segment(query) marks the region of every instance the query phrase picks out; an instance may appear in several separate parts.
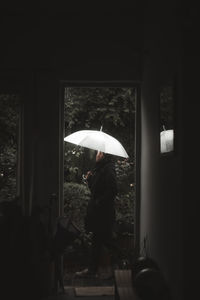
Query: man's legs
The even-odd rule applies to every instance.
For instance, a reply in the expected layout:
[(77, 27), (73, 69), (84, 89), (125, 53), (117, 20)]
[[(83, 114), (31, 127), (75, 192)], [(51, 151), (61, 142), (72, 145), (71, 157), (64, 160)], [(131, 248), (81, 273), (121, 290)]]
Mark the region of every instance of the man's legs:
[(94, 235), (93, 262), (95, 267), (95, 271), (100, 279), (107, 279), (111, 277), (112, 277), (113, 273), (112, 267), (111, 256), (111, 247), (110, 247), (112, 236), (111, 231), (107, 230), (109, 231), (98, 233)]
[(111, 246), (110, 248), (112, 237), (111, 231), (107, 230), (106, 232), (101, 231), (97, 231), (93, 233), (91, 251), (89, 257), (90, 259), (88, 268), (76, 273), (77, 276), (96, 275), (97, 275), (103, 279), (104, 276), (111, 277), (112, 275), (112, 267), (110, 251)]
[(83, 270), (79, 272), (76, 272), (76, 275), (79, 276), (96, 275), (102, 254), (102, 239), (101, 234), (95, 233), (93, 233), (92, 239), (92, 243), (89, 255), (89, 266)]

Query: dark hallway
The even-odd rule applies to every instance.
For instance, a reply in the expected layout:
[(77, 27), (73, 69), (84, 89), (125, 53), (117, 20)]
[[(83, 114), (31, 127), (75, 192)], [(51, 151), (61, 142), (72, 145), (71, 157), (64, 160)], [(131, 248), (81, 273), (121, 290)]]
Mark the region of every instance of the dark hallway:
[[(177, 1), (162, 3), (155, 1), (148, 3), (133, 1), (132, 5), (90, 7), (90, 11), (85, 5), (44, 5), (20, 8), (17, 4), (11, 7), (1, 4), (0, 19), (1, 46), (0, 53), (0, 95), (12, 94), (20, 96), (22, 108), (21, 112), (20, 139), (18, 170), (18, 184), (19, 206), (13, 210), (8, 208), (8, 223), (1, 222), (1, 282), (0, 294), (3, 300), (10, 300), (14, 298), (36, 300), (75, 299), (74, 290), (67, 289), (66, 295), (53, 295), (53, 279), (55, 272), (54, 267), (49, 260), (41, 258), (39, 244), (44, 241), (43, 233), (32, 213), (34, 207), (41, 206), (44, 210), (51, 204), (53, 208), (51, 216), (48, 209), (44, 227), (49, 229), (53, 224), (48, 223), (50, 216), (53, 223), (61, 213), (62, 185), (61, 158), (63, 139), (61, 129), (62, 125), (61, 86), (64, 81), (83, 82), (131, 82), (140, 87), (139, 101), (140, 123), (138, 129), (140, 151), (137, 162), (139, 169), (139, 207), (137, 213), (137, 250), (139, 256), (145, 243), (147, 253), (159, 266), (170, 290), (170, 300), (192, 299), (198, 290), (198, 235), (199, 221), (197, 205), (198, 186), (197, 141), (198, 119), (199, 55), (200, 51), (198, 43), (199, 28), (198, 9), (192, 5), (188, 7)], [(175, 91), (175, 150), (173, 155), (160, 155), (160, 88), (171, 83)], [(114, 295), (101, 298), (107, 300), (118, 300), (115, 289)], [(97, 300), (101, 297), (88, 296), (85, 300)], [(5, 133), (1, 126), (1, 144)]]

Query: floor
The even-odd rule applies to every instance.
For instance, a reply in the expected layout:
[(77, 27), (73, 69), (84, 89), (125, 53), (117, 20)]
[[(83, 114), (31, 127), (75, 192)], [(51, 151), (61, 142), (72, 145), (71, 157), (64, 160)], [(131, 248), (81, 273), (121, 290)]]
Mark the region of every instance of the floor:
[(81, 278), (79, 278), (73, 275), (68, 274), (68, 275), (67, 279), (66, 276), (64, 281), (65, 285), (65, 294), (59, 294), (55, 296), (50, 296), (47, 298), (41, 300), (113, 300), (115, 299), (114, 295), (91, 296), (77, 296), (75, 290), (76, 287), (113, 287), (114, 289), (114, 278), (106, 279), (103, 280), (98, 278), (86, 276)]
[(74, 287), (66, 287), (65, 290), (65, 294), (63, 295), (51, 296), (42, 300), (81, 300), (79, 299), (84, 300), (113, 300), (116, 298), (113, 296), (76, 296)]

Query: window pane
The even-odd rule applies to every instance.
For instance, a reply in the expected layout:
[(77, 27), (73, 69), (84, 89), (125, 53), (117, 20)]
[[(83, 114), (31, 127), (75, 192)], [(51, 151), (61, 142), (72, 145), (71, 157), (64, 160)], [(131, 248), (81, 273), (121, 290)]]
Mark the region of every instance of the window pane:
[(13, 200), (15, 198), (17, 191), (17, 159), (18, 139), (19, 121), (19, 117), (20, 103), (18, 95), (10, 94), (1, 94), (0, 97), (0, 202)]

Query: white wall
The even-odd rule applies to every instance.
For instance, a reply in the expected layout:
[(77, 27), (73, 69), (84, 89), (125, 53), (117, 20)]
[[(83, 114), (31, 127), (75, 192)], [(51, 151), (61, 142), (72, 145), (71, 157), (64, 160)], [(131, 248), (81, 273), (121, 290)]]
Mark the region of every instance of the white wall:
[[(145, 17), (144, 42), (144, 60), (141, 102), (141, 203), (140, 220), (141, 224), (140, 241), (142, 247), (144, 238), (147, 237), (147, 254), (157, 261), (162, 271), (171, 290), (173, 300), (182, 299), (182, 227), (181, 170), (182, 149), (181, 148), (181, 94), (180, 83), (181, 77), (179, 53), (180, 55), (180, 32), (174, 17), (175, 11), (170, 7), (166, 10), (156, 10), (157, 16), (155, 13), (153, 5)], [(168, 83), (168, 80), (173, 80), (176, 87), (176, 93), (175, 97), (176, 105), (180, 108), (175, 112), (176, 132), (177, 136), (176, 150), (173, 156), (161, 156), (159, 145), (160, 130), (159, 115), (159, 91), (161, 84)]]

